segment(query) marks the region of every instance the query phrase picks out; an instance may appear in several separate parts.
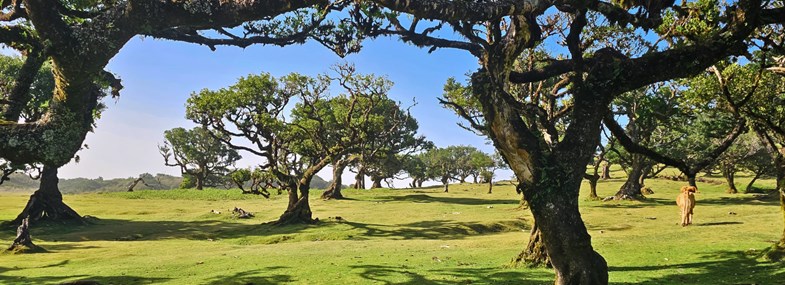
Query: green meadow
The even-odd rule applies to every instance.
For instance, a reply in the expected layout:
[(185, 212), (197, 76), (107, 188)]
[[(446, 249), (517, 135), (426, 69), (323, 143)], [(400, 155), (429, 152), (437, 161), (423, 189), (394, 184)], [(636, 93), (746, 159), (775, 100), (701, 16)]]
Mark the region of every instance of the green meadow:
[[(452, 184), (449, 193), (443, 193), (440, 187), (416, 189), (345, 190), (346, 200), (321, 201), (317, 190), (311, 194), (312, 211), (321, 221), (314, 225), (277, 227), (268, 224), (284, 212), (286, 195), (273, 195), (272, 199), (240, 194), (239, 190), (188, 190), (121, 192), (65, 195), (65, 201), (92, 222), (86, 226), (38, 225), (31, 228), (34, 242), (46, 252), (0, 255), (0, 284), (55, 284), (79, 280), (91, 280), (107, 284), (551, 284), (554, 277), (550, 269), (511, 266), (510, 262), (526, 244), (532, 219), (528, 210), (518, 208), (520, 198), (509, 183), (501, 183), (488, 195), (486, 185)], [(647, 201), (588, 201), (582, 192), (581, 210), (596, 250), (607, 259), (611, 284), (785, 284), (785, 268), (781, 264), (764, 262), (758, 255), (781, 236), (784, 227), (777, 200), (761, 200), (750, 194), (725, 194), (726, 185), (718, 183), (701, 183), (694, 226), (679, 227), (679, 213), (674, 201), (682, 182), (666, 180), (647, 180), (647, 185), (655, 191)], [(5, 193), (0, 200), (0, 220), (10, 220), (23, 208), (27, 194)], [(612, 196), (624, 180), (617, 178), (599, 182), (599, 196)], [(235, 219), (229, 210), (238, 206), (255, 214), (253, 219)], [(6, 228), (0, 234), (0, 243), (10, 245), (15, 233), (14, 229)], [(773, 189), (773, 180), (762, 180), (756, 186)], [(749, 177), (739, 177), (739, 183), (745, 183)]]

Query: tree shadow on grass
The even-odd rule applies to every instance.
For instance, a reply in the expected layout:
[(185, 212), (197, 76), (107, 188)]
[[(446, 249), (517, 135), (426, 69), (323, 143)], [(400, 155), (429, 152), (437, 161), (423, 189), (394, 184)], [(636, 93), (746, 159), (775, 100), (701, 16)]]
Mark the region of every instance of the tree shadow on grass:
[(381, 237), (398, 240), (423, 239), (461, 239), (469, 236), (473, 236), (485, 234), (492, 234), (504, 232), (517, 232), (532, 228), (522, 220), (513, 220), (487, 223), (471, 222), (459, 222), (448, 220), (433, 220), (431, 221), (424, 221), (405, 224), (393, 225), (372, 224), (346, 221), (342, 223), (349, 225), (364, 232), (360, 236), (367, 237)]
[(659, 198), (652, 198), (650, 197), (643, 200), (633, 201), (619, 201), (613, 200), (593, 205), (590, 207), (605, 208), (618, 208), (625, 209), (642, 208), (646, 208), (667, 205), (675, 205), (675, 200), (671, 200)]
[(218, 276), (207, 280), (202, 284), (211, 285), (230, 285), (235, 284), (244, 285), (251, 284), (255, 285), (278, 284), (283, 284), (295, 282), (294, 276), (283, 274), (279, 274), (272, 272), (282, 269), (288, 269), (288, 267), (278, 266), (272, 266), (264, 268), (239, 272), (234, 274)]
[[(214, 220), (192, 221), (141, 221), (110, 219), (101, 219), (94, 224), (85, 228), (55, 228), (31, 229), (34, 241), (38, 240), (57, 243), (43, 246), (54, 251), (97, 248), (89, 244), (90, 241), (111, 241), (128, 242), (173, 239), (200, 240), (213, 240), (241, 238), (259, 236), (280, 237), (298, 233), (313, 228), (318, 228), (323, 231), (348, 231), (359, 230), (360, 234), (349, 235), (338, 238), (362, 239), (366, 237), (382, 237), (394, 239), (460, 239), (475, 235), (527, 230), (531, 227), (524, 220), (515, 220), (484, 222), (461, 222), (450, 220), (436, 220), (392, 225), (364, 223), (342, 220), (325, 220), (313, 225), (298, 225), (276, 226), (269, 223), (263, 224), (248, 224)], [(14, 238), (8, 234), (9, 239)]]
[[(553, 284), (553, 274), (545, 271), (530, 270), (528, 273), (520, 269), (482, 268), (456, 267), (423, 271), (405, 267), (401, 267), (377, 265), (359, 265), (350, 267), (354, 270), (361, 270), (359, 276), (371, 283), (377, 284), (416, 285), (471, 284)], [(427, 278), (425, 273), (433, 277)]]
[(94, 281), (100, 284), (156, 284), (165, 282), (169, 280), (169, 278), (159, 278), (127, 275), (123, 276), (96, 276), (82, 275), (60, 276), (37, 276), (33, 277), (23, 276), (9, 276), (5, 274), (12, 273), (15, 270), (7, 270), (0, 268), (0, 272), (3, 272), (5, 275), (0, 275), (0, 284), (58, 284), (66, 282), (81, 281)]
[(514, 199), (488, 199), (474, 198), (452, 197), (431, 196), (426, 194), (411, 194), (407, 195), (381, 196), (376, 198), (376, 200), (391, 201), (402, 201), (418, 203), (440, 203), (464, 205), (478, 205), (501, 204), (512, 204), (516, 205), (520, 203), (520, 200)]
[(761, 262), (756, 253), (748, 253), (737, 251), (721, 251), (702, 255), (700, 259), (705, 261), (689, 263), (662, 265), (640, 266), (610, 266), (609, 271), (613, 272), (617, 271), (633, 272), (638, 271), (648, 273), (655, 271), (665, 271), (663, 276), (640, 281), (633, 283), (628, 282), (620, 283), (611, 282), (611, 284), (737, 284), (782, 284), (785, 277), (785, 268), (781, 263)]

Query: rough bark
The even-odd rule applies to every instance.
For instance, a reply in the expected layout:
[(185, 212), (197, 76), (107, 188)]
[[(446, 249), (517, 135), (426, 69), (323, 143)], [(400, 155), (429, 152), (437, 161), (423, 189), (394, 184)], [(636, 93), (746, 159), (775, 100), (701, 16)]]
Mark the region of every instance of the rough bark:
[(535, 222), (530, 232), (530, 237), (526, 247), (514, 260), (515, 265), (522, 263), (531, 267), (551, 267), (550, 259), (548, 255), (547, 250), (543, 242), (542, 235), (536, 222)]
[(17, 229), (17, 233), (16, 237), (8, 249), (9, 251), (25, 249), (34, 249), (38, 247), (33, 243), (29, 230), (29, 217), (25, 217), (21, 222)]
[[(781, 152), (777, 157), (774, 162), (777, 170), (777, 190), (779, 194), (780, 202), (780, 210), (785, 220), (785, 158)], [(785, 259), (785, 227), (784, 229), (780, 241), (767, 250), (765, 254), (766, 258), (773, 261), (780, 261)], [(779, 151), (785, 150), (783, 149)]]
[(494, 78), (481, 72), (472, 77), (472, 85), (483, 108), (483, 112), (490, 130), (490, 137), (519, 179), (519, 186), (542, 233), (542, 239), (546, 247), (556, 274), (556, 284), (608, 284), (608, 268), (604, 258), (594, 251), (591, 245), (591, 239), (582, 220), (578, 207), (578, 194), (585, 169), (594, 153), (600, 134), (600, 118), (597, 114), (602, 115), (609, 101), (593, 94), (575, 94), (576, 103), (573, 112), (573, 122), (566, 131), (564, 138), (554, 153), (538, 150), (539, 141), (523, 123), (514, 107), (506, 103), (504, 98), (510, 95), (495, 87), (504, 85), (486, 80)]
[(600, 199), (598, 195), (597, 194), (597, 187), (598, 181), (601, 177), (597, 175), (587, 175), (585, 178), (589, 181), (590, 189), (588, 200), (598, 200)]
[(344, 197), (341, 192), (342, 184), (342, 178), (341, 176), (347, 166), (346, 160), (342, 160), (334, 161), (333, 166), (333, 179), (331, 183), (322, 195), (321, 198), (326, 200), (329, 199), (343, 199)]
[(312, 224), (318, 221), (312, 218), (312, 213), (309, 202), (309, 192), (310, 188), (309, 183), (302, 183), (299, 185), (292, 185), (289, 189), (289, 202), (286, 210), (280, 217), (276, 224), (277, 225), (302, 224)]
[(40, 178), (40, 186), (38, 190), (31, 195), (25, 207), (15, 220), (11, 221), (10, 224), (15, 225), (21, 224), (24, 219), (29, 218), (32, 223), (43, 221), (74, 222), (84, 223), (82, 217), (75, 211), (63, 202), (63, 198), (58, 186), (57, 168), (54, 167), (44, 166)]

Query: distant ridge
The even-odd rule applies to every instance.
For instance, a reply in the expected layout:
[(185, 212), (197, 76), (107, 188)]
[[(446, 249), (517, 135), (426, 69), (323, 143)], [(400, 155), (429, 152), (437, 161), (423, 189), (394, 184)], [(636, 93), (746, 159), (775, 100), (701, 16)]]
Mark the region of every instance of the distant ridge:
[[(60, 178), (59, 185), (61, 192), (65, 194), (91, 192), (119, 192), (126, 191), (130, 183), (139, 176), (135, 177), (108, 179), (104, 179), (100, 177), (95, 179), (79, 178), (66, 179)], [(165, 190), (178, 188), (182, 181), (182, 177), (175, 176), (164, 174), (156, 174), (155, 176), (148, 174), (144, 174), (147, 185), (140, 183), (135, 187), (135, 190)], [(24, 174), (16, 173), (10, 176), (11, 180), (4, 182), (0, 187), (0, 192), (32, 192), (38, 189), (39, 182)], [(324, 189), (331, 183), (317, 176), (312, 179), (311, 186), (314, 189)]]

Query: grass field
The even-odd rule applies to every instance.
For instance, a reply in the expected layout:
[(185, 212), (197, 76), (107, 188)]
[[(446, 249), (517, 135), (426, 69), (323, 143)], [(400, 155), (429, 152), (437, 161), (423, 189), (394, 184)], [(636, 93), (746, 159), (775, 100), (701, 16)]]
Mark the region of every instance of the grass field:
[[(440, 188), (408, 190), (346, 190), (348, 200), (324, 201), (318, 199), (319, 190), (312, 194), (312, 209), (321, 222), (316, 225), (279, 227), (263, 224), (277, 218), (285, 208), (285, 194), (268, 199), (220, 190), (186, 190), (67, 195), (65, 201), (82, 214), (93, 216), (94, 224), (80, 227), (50, 226), (32, 228), (33, 240), (48, 251), (43, 253), (0, 255), (0, 284), (49, 284), (86, 279), (108, 284), (532, 284), (552, 284), (553, 272), (546, 269), (507, 266), (525, 244), (532, 219), (528, 210), (516, 210), (519, 198), (510, 184), (496, 186), (493, 194), (486, 194), (486, 185), (452, 185), (450, 193), (442, 193)], [(596, 250), (608, 260), (611, 284), (785, 284), (785, 265), (760, 261), (757, 255), (781, 236), (783, 224), (777, 201), (759, 201), (745, 194), (725, 195), (726, 185), (701, 184), (695, 215), (695, 225), (683, 228), (678, 225), (678, 210), (673, 201), (682, 182), (651, 180), (647, 183), (655, 192), (647, 202), (583, 201), (587, 193), (582, 193), (581, 209)], [(15, 193), (0, 195), (0, 220), (11, 220), (25, 204), (27, 195)], [(599, 196), (610, 196), (623, 183), (623, 179), (613, 179), (599, 184)], [(256, 218), (248, 220), (233, 219), (228, 209), (240, 207), (256, 214)], [(0, 234), (2, 245), (10, 244), (15, 231), (5, 228)], [(773, 181), (765, 180), (759, 186), (773, 188)]]

